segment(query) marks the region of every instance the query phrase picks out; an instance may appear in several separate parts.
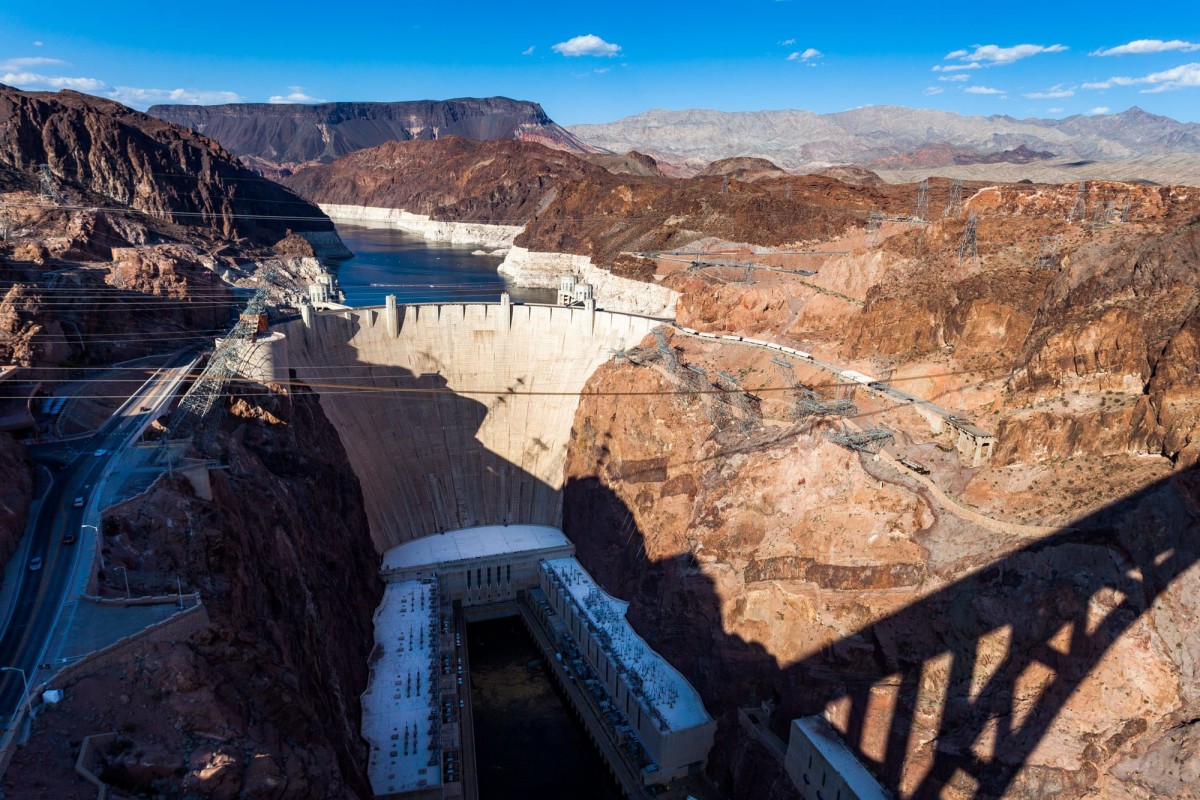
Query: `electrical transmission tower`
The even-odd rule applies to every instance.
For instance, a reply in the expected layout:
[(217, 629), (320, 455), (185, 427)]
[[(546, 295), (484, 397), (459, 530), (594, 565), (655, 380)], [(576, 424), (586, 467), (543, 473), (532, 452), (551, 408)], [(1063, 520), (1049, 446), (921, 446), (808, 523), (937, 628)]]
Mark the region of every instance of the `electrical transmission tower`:
[(38, 168), (39, 174), (39, 191), (42, 197), (57, 205), (61, 205), (64, 201), (64, 197), (59, 189), (57, 180), (50, 168), (49, 164), (40, 164)]
[(246, 345), (254, 341), (258, 332), (259, 319), (265, 310), (269, 281), (272, 270), (262, 270), (264, 282), (250, 299), (235, 325), (215, 350), (204, 369), (180, 402), (169, 422), (168, 430), (162, 441), (189, 439), (199, 430), (229, 382), (237, 372), (247, 353)]
[(918, 192), (915, 207), (913, 221), (921, 223), (928, 221), (929, 215), (929, 201), (928, 196), (929, 184), (928, 179), (923, 179), (918, 186)]
[(867, 243), (869, 247), (873, 247), (877, 245), (879, 241), (879, 232), (882, 225), (883, 217), (883, 213), (873, 210), (869, 213), (867, 227)]
[(810, 417), (851, 416), (858, 413), (857, 407), (852, 401), (845, 399), (822, 400), (816, 392), (800, 385), (796, 385), (798, 396), (791, 413), (792, 418), (799, 420), (804, 420)]
[(963, 185), (962, 181), (956, 179), (951, 183), (947, 202), (942, 214), (943, 218), (951, 218), (960, 216), (962, 212), (962, 191)]
[(729, 181), (729, 177), (727, 173), (723, 178), (721, 193), (726, 194), (728, 193)]
[(870, 453), (878, 453), (886, 443), (894, 442), (894, 434), (885, 428), (871, 428), (860, 431), (836, 430), (829, 430), (826, 435), (834, 443), (852, 450)]
[(9, 234), (11, 223), (7, 210), (3, 205), (0, 205), (0, 241), (7, 241)]
[(957, 252), (957, 257), (959, 268), (963, 265), (964, 259), (969, 259), (976, 266), (978, 265), (977, 242), (977, 215), (973, 210), (969, 215), (964, 233)]
[(790, 201), (792, 196), (792, 186), (789, 182), (789, 184), (785, 185), (785, 200)]
[(1080, 182), (1077, 192), (1074, 203), (1068, 215), (1067, 223), (1072, 223), (1078, 220), (1082, 225), (1086, 220), (1086, 208), (1087, 182)]
[(1036, 262), (1035, 268), (1041, 270), (1055, 269), (1059, 263), (1059, 257), (1058, 255), (1061, 235), (1050, 236), (1042, 237), (1040, 245), (1040, 252)]

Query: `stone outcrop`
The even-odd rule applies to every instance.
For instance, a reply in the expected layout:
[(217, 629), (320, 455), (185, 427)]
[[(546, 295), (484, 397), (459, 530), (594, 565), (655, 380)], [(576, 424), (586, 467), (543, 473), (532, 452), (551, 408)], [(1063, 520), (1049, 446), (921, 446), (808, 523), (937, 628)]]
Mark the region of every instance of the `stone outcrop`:
[(231, 104), (211, 106), (183, 105), (155, 105), (147, 111), (152, 116), (190, 128), (213, 139), (252, 166), (272, 175), (285, 175), (311, 165), (328, 163), (346, 154), (392, 141), (429, 140), (453, 136), (479, 140), (511, 140), (536, 142), (552, 148), (576, 152), (592, 152), (592, 148), (552, 121), (537, 103), (500, 97), (464, 98), (440, 101), (376, 102), (344, 102), (309, 104)]

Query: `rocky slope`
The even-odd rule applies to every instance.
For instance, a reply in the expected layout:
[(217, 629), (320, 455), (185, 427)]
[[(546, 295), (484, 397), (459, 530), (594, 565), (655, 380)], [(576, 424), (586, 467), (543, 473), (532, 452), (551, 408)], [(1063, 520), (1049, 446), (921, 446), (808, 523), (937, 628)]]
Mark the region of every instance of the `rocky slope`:
[(64, 702), (39, 714), (30, 744), (18, 752), (5, 777), (10, 796), (34, 796), (38, 789), (58, 798), (84, 795), (89, 786), (72, 771), (79, 738), (90, 733), (117, 731), (120, 737), (102, 752), (103, 777), (125, 793), (172, 797), (356, 798), (370, 795), (365, 776), (367, 749), (360, 736), (359, 696), (366, 686), (369, 653), (373, 645), (372, 615), (382, 593), (360, 491), (335, 430), (325, 418), (315, 397), (300, 387), (288, 397), (252, 395), (236, 400), (216, 417), (221, 429), (216, 442), (230, 468), (212, 472), (213, 501), (200, 500), (184, 480), (164, 480), (147, 494), (110, 512), (104, 520), (106, 577), (124, 593), (122, 566), (136, 593), (159, 593), (179, 575), (185, 588), (199, 591), (212, 623), (183, 642), (141, 643), (117, 662), (75, 675)]
[(56, 93), (25, 92), (0, 85), (0, 163), (30, 173), (41, 164), (47, 164), (57, 187), (69, 200), (104, 206), (123, 206), (186, 226), (206, 228), (226, 238), (248, 237), (268, 245), (284, 237), (286, 230), (332, 232), (332, 224), (319, 210), (273, 182), (262, 180), (210, 139), (107, 100), (67, 90)]
[(576, 152), (592, 152), (592, 148), (552, 121), (537, 103), (495, 97), (487, 98), (463, 98), (441, 101), (378, 102), (346, 102), (305, 105), (283, 104), (234, 104), (214, 106), (178, 105), (156, 105), (147, 110), (149, 115), (193, 129), (211, 138), (255, 168), (272, 175), (285, 175), (309, 165), (328, 163), (353, 151), (374, 147), (388, 141), (429, 140), (453, 135), (478, 140), (502, 139), (537, 142), (553, 148)]
[(24, 450), (8, 433), (0, 432), (0, 475), (3, 479), (0, 483), (0, 564), (6, 564), (16, 550), (25, 528), (32, 494), (32, 480), (25, 462)]
[(314, 202), (397, 208), (443, 220), (526, 226), (515, 244), (528, 249), (590, 256), (597, 264), (612, 265), (621, 251), (640, 251), (679, 247), (705, 237), (778, 245), (834, 235), (865, 216), (872, 206), (909, 202), (904, 189), (895, 198), (821, 177), (790, 178), (771, 181), (756, 173), (757, 183), (725, 182), (718, 176), (691, 180), (614, 173), (574, 156), (528, 143), (471, 141), (459, 138), (432, 142), (394, 142), (347, 156), (329, 165), (308, 169), (286, 180), (287, 185)]
[[(736, 708), (772, 700), (780, 732), (794, 715), (826, 712), (869, 766), (900, 796), (979, 798), (1173, 797), (1194, 777), (1196, 724), (1200, 693), (1191, 662), (1200, 645), (1194, 626), (1196, 570), (1176, 580), (1198, 557), (1200, 483), (1193, 468), (1076, 520), (1082, 536), (996, 533), (960, 516), (895, 466), (838, 448), (824, 437), (829, 421), (798, 422), (787, 413), (789, 401), (765, 387), (778, 386), (778, 370), (765, 352), (675, 337), (675, 358), (713, 374), (723, 369), (761, 399), (758, 409), (727, 397), (674, 395), (680, 381), (663, 365), (614, 364), (595, 376), (577, 412), (568, 466), (564, 525), (585, 564), (612, 593), (631, 600), (630, 616), (640, 632), (694, 682), (721, 726), (709, 770), (733, 798), (757, 797), (772, 781), (771, 761), (751, 753), (736, 720)], [(863, 425), (882, 423), (901, 431), (902, 420), (859, 395)], [(1130, 468), (1110, 491), (1110, 499), (1126, 494), (1146, 479)], [(799, 379), (812, 386), (820, 376), (800, 370)], [(1142, 579), (1121, 590), (1130, 569)]]
[(863, 163), (894, 156), (902, 156), (934, 146), (947, 148), (950, 159), (971, 153), (990, 154), (1022, 146), (1078, 159), (1109, 159), (1183, 152), (1200, 153), (1200, 123), (1182, 123), (1133, 108), (1115, 115), (1075, 116), (1061, 120), (1043, 119), (1018, 120), (1007, 116), (973, 117), (948, 112), (888, 106), (871, 106), (844, 112), (822, 114), (806, 111), (723, 112), (710, 110), (654, 110), (605, 124), (571, 126), (570, 130), (588, 143), (619, 152), (635, 149), (667, 162), (686, 165), (694, 171), (717, 159), (739, 156), (764, 157), (786, 169), (801, 169), (814, 164)]

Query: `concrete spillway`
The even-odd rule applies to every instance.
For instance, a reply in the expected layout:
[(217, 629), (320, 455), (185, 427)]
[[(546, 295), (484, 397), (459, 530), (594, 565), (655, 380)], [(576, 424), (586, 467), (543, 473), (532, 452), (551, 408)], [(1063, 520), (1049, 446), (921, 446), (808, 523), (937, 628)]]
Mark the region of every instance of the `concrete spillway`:
[(509, 522), (560, 526), (564, 462), (579, 391), (614, 349), (632, 347), (660, 322), (652, 318), (576, 308), (512, 305), (504, 302), (378, 307), (309, 315), (280, 327), (287, 336), (289, 360), (298, 377), (321, 395), (321, 406), (338, 431), (361, 484), (375, 544), (381, 552), (415, 538), (449, 530)]

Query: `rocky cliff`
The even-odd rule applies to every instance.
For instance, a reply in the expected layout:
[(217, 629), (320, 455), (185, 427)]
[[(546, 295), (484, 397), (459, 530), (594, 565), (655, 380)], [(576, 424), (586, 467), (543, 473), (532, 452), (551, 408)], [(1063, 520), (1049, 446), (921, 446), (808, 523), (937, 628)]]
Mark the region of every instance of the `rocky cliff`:
[(47, 164), (54, 186), (73, 204), (125, 207), (186, 226), (206, 228), (226, 238), (248, 237), (270, 245), (283, 237), (286, 231), (333, 231), (332, 225), (320, 211), (282, 187), (251, 172), (213, 140), (110, 101), (67, 90), (56, 93), (26, 92), (0, 85), (0, 163), (35, 177), (38, 165)]
[[(564, 525), (584, 563), (613, 594), (631, 599), (630, 618), (641, 633), (693, 681), (721, 726), (709, 770), (732, 797), (756, 797), (781, 774), (768, 758), (754, 754), (736, 719), (736, 708), (772, 702), (778, 732), (797, 714), (826, 713), (861, 758), (899, 796), (966, 798), (1174, 797), (1195, 776), (1195, 720), (1200, 703), (1192, 660), (1200, 645), (1194, 626), (1197, 547), (1197, 474), (1190, 469), (1077, 519), (1075, 532), (991, 531), (926, 491), (910, 474), (872, 455), (851, 453), (828, 442), (823, 429), (841, 423), (791, 417), (767, 353), (676, 337), (670, 344), (677, 360), (713, 375), (722, 369), (761, 401), (757, 408), (732, 396), (676, 394), (685, 372), (659, 363), (612, 365), (594, 376), (577, 412), (567, 472)], [(871, 407), (858, 423), (895, 425), (897, 419)], [(1126, 495), (1135, 481), (1132, 471), (1118, 481), (1109, 498)]]
[(39, 714), (30, 744), (19, 752), (6, 775), (8, 790), (22, 796), (40, 786), (57, 797), (70, 797), (88, 785), (71, 770), (80, 736), (110, 730), (121, 734), (101, 755), (103, 778), (126, 793), (173, 797), (357, 798), (370, 795), (365, 776), (368, 749), (360, 737), (359, 695), (365, 689), (373, 640), (372, 615), (382, 592), (360, 491), (339, 439), (313, 395), (299, 387), (289, 396), (252, 394), (234, 400), (214, 420), (221, 426), (216, 443), (229, 469), (211, 472), (213, 501), (199, 499), (186, 481), (165, 479), (147, 494), (111, 510), (104, 519), (106, 579), (123, 595), (125, 570), (135, 593), (175, 592), (175, 576), (202, 598), (212, 623), (183, 641), (138, 644), (113, 663), (75, 673), (63, 703)]
[(329, 165), (306, 170), (284, 181), (313, 202), (395, 208), (444, 220), (526, 226), (515, 244), (532, 250), (590, 256), (597, 265), (611, 266), (621, 252), (676, 248), (705, 237), (777, 245), (831, 237), (865, 217), (871, 206), (891, 203), (883, 194), (818, 176), (768, 181), (756, 173), (757, 183), (726, 182), (719, 176), (684, 181), (657, 175), (616, 174), (574, 156), (529, 143), (468, 141), (460, 138), (430, 142), (394, 142), (347, 156)]
[(147, 110), (150, 115), (190, 128), (215, 140), (254, 167), (271, 174), (284, 175), (310, 165), (328, 163), (344, 155), (389, 141), (427, 140), (453, 136), (482, 140), (513, 140), (538, 142), (549, 147), (576, 152), (591, 152), (595, 150), (552, 121), (537, 103), (495, 97), (487, 98), (463, 98), (441, 101), (378, 102), (346, 102), (305, 105), (281, 104), (234, 104), (214, 106), (158, 105)]
[(30, 473), (25, 461), (23, 448), (8, 433), (0, 432), (0, 474), (3, 478), (0, 482), (0, 564), (6, 564), (16, 550), (24, 532), (32, 494), (32, 482)]

